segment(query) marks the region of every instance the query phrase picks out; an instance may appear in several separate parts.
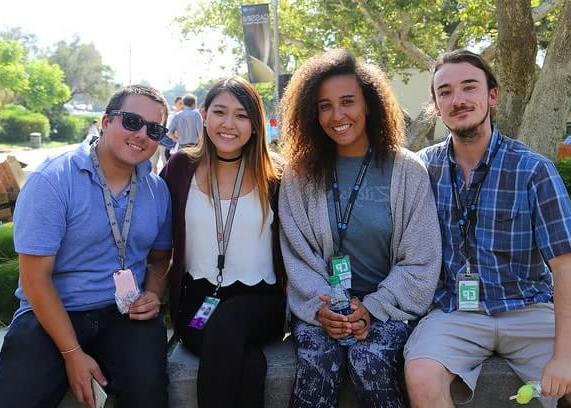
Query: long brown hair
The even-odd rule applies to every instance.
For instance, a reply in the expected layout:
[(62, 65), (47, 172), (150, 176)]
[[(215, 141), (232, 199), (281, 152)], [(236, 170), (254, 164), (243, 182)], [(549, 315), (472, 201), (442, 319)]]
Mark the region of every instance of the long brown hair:
[(328, 78), (339, 75), (354, 75), (363, 93), (368, 113), (366, 119), (366, 132), (369, 143), (374, 149), (377, 162), (381, 160), (388, 152), (396, 150), (403, 142), (403, 115), (392, 92), (387, 79), (381, 69), (358, 60), (346, 50), (338, 49), (321, 54), (310, 59), (297, 70), (291, 79), (281, 103), (281, 110), (283, 119), (282, 136), (282, 151), (294, 172), (306, 175), (312, 181), (320, 183), (329, 177), (335, 164), (336, 154), (336, 144), (326, 134), (319, 124), (317, 105), (317, 97), (320, 85)]
[[(207, 113), (214, 98), (223, 93), (228, 92), (237, 98), (246, 111), (251, 123), (252, 134), (249, 140), (242, 148), (243, 159), (247, 162), (246, 172), (250, 173), (255, 181), (263, 214), (264, 223), (268, 212), (270, 192), (270, 185), (277, 180), (278, 174), (270, 156), (266, 139), (265, 122), (265, 113), (261, 99), (256, 91), (250, 83), (239, 77), (231, 77), (217, 82), (210, 90), (205, 98), (204, 109)], [(184, 150), (192, 159), (200, 162), (204, 161), (206, 165), (210, 170), (207, 175), (208, 179), (208, 192), (211, 197), (211, 172), (216, 170), (218, 163), (215, 146), (210, 139), (204, 127), (204, 133), (197, 146)]]

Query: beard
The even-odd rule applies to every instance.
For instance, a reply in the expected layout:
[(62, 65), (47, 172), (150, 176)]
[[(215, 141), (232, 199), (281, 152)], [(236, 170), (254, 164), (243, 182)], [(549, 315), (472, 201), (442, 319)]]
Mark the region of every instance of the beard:
[(490, 107), (488, 102), (487, 108), (481, 120), (475, 124), (470, 124), (462, 127), (458, 127), (454, 128), (447, 125), (449, 124), (444, 123), (451, 133), (455, 135), (461, 140), (465, 142), (470, 142), (478, 138), (480, 131), (480, 127), (486, 120), (490, 114)]

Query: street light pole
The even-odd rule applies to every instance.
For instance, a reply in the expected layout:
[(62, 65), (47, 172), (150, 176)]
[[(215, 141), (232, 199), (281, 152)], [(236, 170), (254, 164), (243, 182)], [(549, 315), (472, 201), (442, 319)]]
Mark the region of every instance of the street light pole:
[(280, 67), (279, 44), (278, 17), (278, 0), (272, 0), (273, 22), (274, 46), (274, 62), (275, 84), (275, 111), (276, 119), (280, 118), (279, 117), (279, 85)]

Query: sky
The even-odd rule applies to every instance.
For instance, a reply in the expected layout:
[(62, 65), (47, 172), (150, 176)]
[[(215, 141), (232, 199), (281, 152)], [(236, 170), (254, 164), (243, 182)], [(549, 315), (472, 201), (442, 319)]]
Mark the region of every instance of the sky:
[(196, 0), (99, 0), (94, 1), (60, 0), (0, 0), (0, 31), (13, 27), (21, 27), (24, 32), (36, 34), (39, 47), (49, 47), (62, 40), (70, 42), (76, 34), (83, 43), (93, 43), (102, 56), (104, 64), (109, 65), (115, 73), (115, 80), (123, 85), (146, 80), (153, 86), (165, 91), (171, 88), (178, 83), (184, 83), (188, 90), (193, 90), (202, 81), (232, 74), (233, 57), (229, 54), (212, 61), (201, 55), (197, 50), (203, 45), (216, 48), (223, 39), (218, 33), (210, 33), (205, 41), (198, 39), (184, 39), (174, 18), (185, 14), (185, 7)]

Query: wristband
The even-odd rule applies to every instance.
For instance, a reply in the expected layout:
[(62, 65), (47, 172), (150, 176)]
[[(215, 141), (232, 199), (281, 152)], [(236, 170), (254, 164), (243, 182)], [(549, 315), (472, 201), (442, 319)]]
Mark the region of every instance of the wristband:
[(76, 346), (70, 349), (65, 351), (64, 351), (59, 352), (63, 355), (65, 355), (73, 352), (81, 348), (81, 346), (79, 345)]

